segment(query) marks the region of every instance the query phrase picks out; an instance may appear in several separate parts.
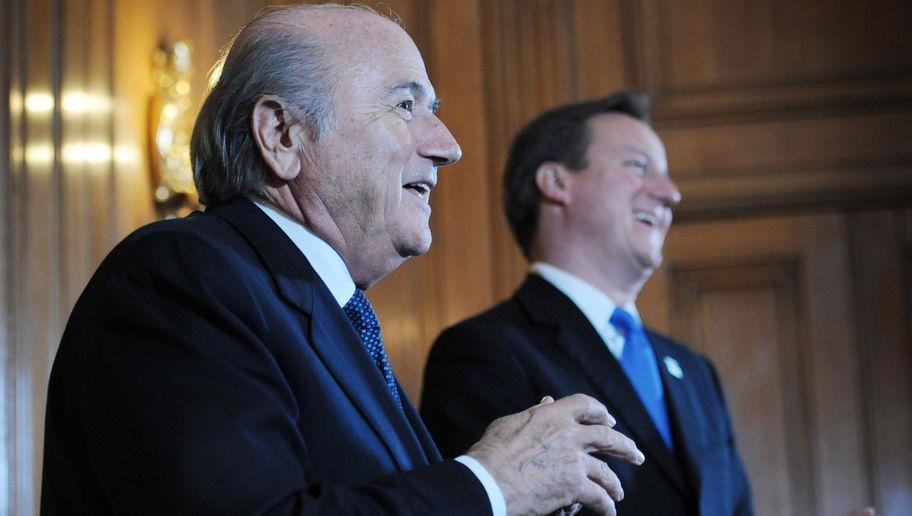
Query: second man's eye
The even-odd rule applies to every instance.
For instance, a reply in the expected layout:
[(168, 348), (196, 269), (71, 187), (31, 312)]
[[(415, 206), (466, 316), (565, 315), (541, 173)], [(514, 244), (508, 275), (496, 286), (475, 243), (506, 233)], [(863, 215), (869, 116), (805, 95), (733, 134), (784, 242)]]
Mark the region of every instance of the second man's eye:
[(409, 112), (410, 114), (413, 110), (413, 101), (411, 100), (406, 100), (401, 102), (396, 106), (403, 109)]
[(642, 160), (631, 160), (626, 162), (626, 165), (636, 170), (638, 174), (642, 175), (645, 174), (648, 166), (648, 163)]

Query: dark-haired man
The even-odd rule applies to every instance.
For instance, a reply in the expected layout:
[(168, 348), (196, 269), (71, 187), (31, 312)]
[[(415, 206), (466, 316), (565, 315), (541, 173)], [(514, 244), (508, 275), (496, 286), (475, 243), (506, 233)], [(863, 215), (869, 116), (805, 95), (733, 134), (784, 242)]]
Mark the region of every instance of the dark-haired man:
[(49, 388), (42, 497), (42, 514), (517, 514), (544, 513), (580, 502), (604, 514), (614, 514), (614, 501), (624, 496), (613, 472), (586, 452), (594, 448), (640, 463), (643, 457), (630, 440), (609, 427), (614, 423), (601, 404), (583, 395), (532, 403), (519, 414), (499, 420), (466, 455), (445, 462), (390, 370), (376, 318), (363, 291), (431, 243), (428, 197), (437, 180), (437, 169), (459, 160), (461, 149), (436, 114), (437, 100), (418, 49), (400, 26), (361, 7), (295, 5), (267, 11), (238, 34), (196, 122), (191, 147), (196, 184), (207, 210), (182, 219), (154, 223), (130, 235), (105, 259), (75, 306), (55, 360)]
[(505, 178), (505, 209), (510, 226), (532, 269), (513, 297), (484, 313), (447, 329), (435, 342), (425, 372), (422, 415), (445, 456), (463, 453), (493, 419), (514, 412), (544, 394), (586, 393), (604, 402), (618, 419), (618, 428), (638, 442), (648, 459), (639, 469), (607, 458), (625, 486), (626, 499), (617, 507), (620, 515), (739, 515), (752, 513), (748, 482), (735, 445), (729, 418), (716, 373), (708, 360), (667, 338), (643, 328), (635, 304), (638, 292), (662, 260), (662, 247), (680, 194), (668, 174), (664, 145), (649, 125), (646, 103), (634, 93), (623, 92), (607, 98), (559, 107), (540, 115), (519, 132), (510, 151)]

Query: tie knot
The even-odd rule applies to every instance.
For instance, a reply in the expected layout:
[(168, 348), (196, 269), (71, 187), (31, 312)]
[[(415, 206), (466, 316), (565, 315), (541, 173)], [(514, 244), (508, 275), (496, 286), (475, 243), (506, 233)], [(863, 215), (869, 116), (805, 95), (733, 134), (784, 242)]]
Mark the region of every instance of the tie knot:
[(354, 294), (344, 306), (343, 310), (357, 330), (360, 332), (367, 330), (379, 330), (379, 322), (373, 309), (369, 301), (361, 289), (356, 289)]
[(616, 308), (612, 314), (610, 319), (610, 323), (626, 338), (630, 335), (632, 331), (639, 328), (639, 325), (633, 315), (627, 311), (621, 308)]

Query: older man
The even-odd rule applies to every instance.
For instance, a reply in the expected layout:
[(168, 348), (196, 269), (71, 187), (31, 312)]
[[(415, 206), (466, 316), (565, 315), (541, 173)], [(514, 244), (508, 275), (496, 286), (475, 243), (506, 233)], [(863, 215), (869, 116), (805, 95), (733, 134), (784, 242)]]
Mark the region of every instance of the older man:
[(622, 491), (613, 472), (586, 452), (597, 449), (640, 463), (643, 457), (630, 440), (609, 428), (614, 423), (601, 404), (581, 395), (542, 403), (498, 422), (464, 457), (444, 462), (391, 372), (375, 316), (362, 291), (430, 244), (428, 195), (437, 182), (436, 169), (459, 160), (461, 149), (435, 114), (438, 103), (417, 49), (400, 26), (363, 9), (334, 6), (295, 6), (268, 11), (247, 25), (232, 44), (220, 77), (201, 110), (191, 143), (195, 177), (206, 212), (146, 226), (128, 237), (104, 260), (72, 312), (53, 368), (48, 401), (42, 505), (43, 514), (375, 514), (439, 514), (542, 513), (580, 502), (610, 515)]
[(617, 429), (633, 437), (648, 457), (640, 469), (609, 459), (627, 493), (617, 513), (631, 515), (748, 515), (752, 509), (747, 479), (738, 454), (718, 378), (709, 361), (684, 347), (643, 327), (634, 304), (639, 290), (662, 261), (662, 247), (680, 194), (668, 174), (665, 148), (648, 124), (647, 108), (640, 97), (627, 92), (602, 99), (557, 107), (531, 121), (516, 137), (507, 163), (505, 181), (506, 215), (524, 255), (532, 262), (529, 276), (511, 299), (444, 332), (433, 347), (426, 370), (421, 414), (445, 456), (464, 452), (492, 420), (531, 404), (543, 394), (584, 392), (604, 402), (618, 419)]

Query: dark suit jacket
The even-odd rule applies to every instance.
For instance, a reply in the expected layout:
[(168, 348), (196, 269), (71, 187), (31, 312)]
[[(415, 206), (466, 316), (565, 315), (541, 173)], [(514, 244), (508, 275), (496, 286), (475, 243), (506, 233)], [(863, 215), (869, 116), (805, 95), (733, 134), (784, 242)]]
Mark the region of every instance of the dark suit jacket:
[[(656, 333), (647, 332), (657, 354), (673, 429), (676, 454), (668, 450), (617, 361), (584, 315), (567, 297), (541, 277), (530, 275), (512, 298), (494, 308), (444, 331), (432, 348), (426, 368), (421, 413), (445, 457), (464, 452), (494, 419), (536, 405), (545, 394), (557, 398), (576, 393), (588, 394), (603, 402), (618, 421), (616, 429), (632, 438), (646, 455), (646, 461), (640, 468), (611, 458), (607, 461), (620, 478), (626, 497), (618, 506), (619, 515), (667, 515), (690, 514), (714, 515), (751, 514), (751, 501), (745, 473), (737, 452), (727, 410), (715, 371), (706, 359)], [(675, 358), (684, 373), (681, 379), (671, 376), (662, 361), (665, 356)]]
[(404, 414), (395, 405), (376, 366), (365, 353), (351, 324), (302, 254), (275, 224), (248, 200), (241, 198), (184, 219), (153, 223), (130, 235), (110, 253), (90, 282), (71, 315), (52, 370), (47, 410), (42, 514), (443, 514), (490, 513), (490, 506), (482, 486), (469, 470), (455, 461), (443, 461), (412, 406), (403, 393)]

